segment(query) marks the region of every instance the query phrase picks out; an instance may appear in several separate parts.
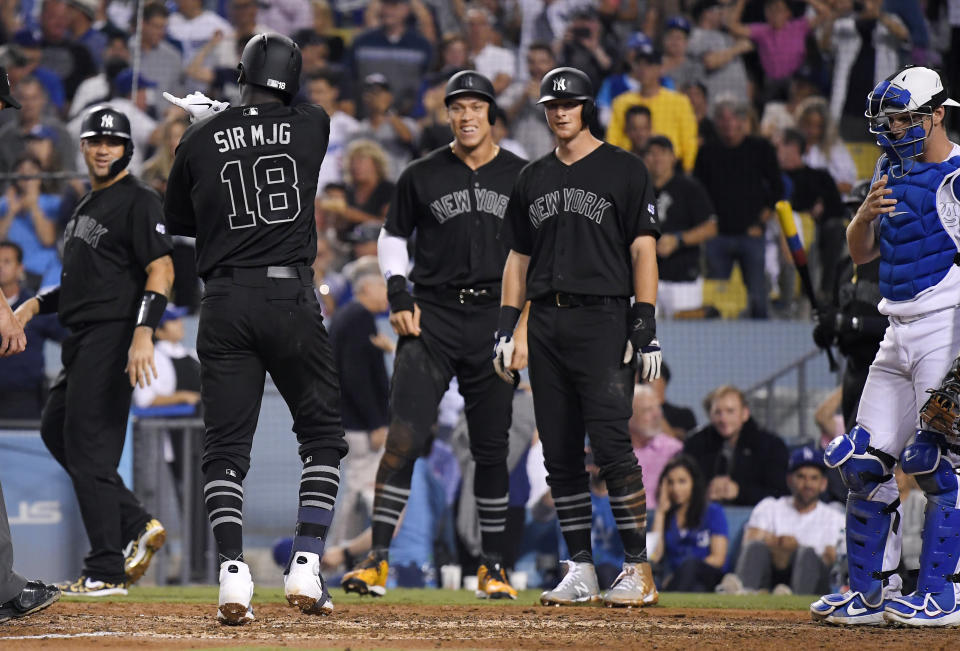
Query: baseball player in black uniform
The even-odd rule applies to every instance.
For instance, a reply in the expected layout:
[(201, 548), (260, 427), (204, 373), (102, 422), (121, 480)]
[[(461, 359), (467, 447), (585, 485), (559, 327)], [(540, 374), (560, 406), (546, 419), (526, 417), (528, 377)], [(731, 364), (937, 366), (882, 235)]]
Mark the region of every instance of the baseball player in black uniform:
[[(266, 372), (270, 374), (292, 414), (303, 465), (296, 533), (284, 581), (287, 600), (307, 614), (328, 614), (334, 608), (318, 568), (339, 485), (339, 464), (347, 449), (340, 417), (338, 379), (318, 301), (313, 289), (311, 264), (318, 248), (313, 206), (318, 174), (328, 144), (330, 119), (321, 107), (309, 104), (289, 106), (298, 89), (302, 60), (299, 48), (287, 37), (272, 33), (255, 35), (245, 46), (239, 65), (240, 106), (225, 108), (193, 124), (182, 137), (168, 182), (165, 209), (172, 233), (196, 237), (198, 272), (206, 284), (201, 306), (197, 349), (201, 364), (201, 390), (206, 430), (202, 458), (205, 486), (205, 500), (221, 562), (218, 620), (227, 624), (241, 624), (254, 618), (250, 607), (253, 585), (248, 566), (243, 561), (242, 534), (243, 480), (249, 468), (252, 439), (257, 425)], [(204, 100), (195, 95), (175, 102), (194, 113)]]
[[(450, 77), (444, 96), (455, 141), (410, 164), (402, 173), (378, 245), (380, 267), (387, 279), (391, 310), (390, 321), (399, 338), (390, 397), (391, 417), (385, 451), (378, 468), (372, 520), (372, 552), (356, 569), (343, 576), (343, 589), (364, 594), (384, 595), (388, 565), (388, 548), (409, 494), (415, 460), (428, 450), (440, 400), (455, 375), (464, 399), (472, 452), (477, 468), (474, 485), (484, 554), (478, 572), (478, 598), (517, 598), (502, 568), (509, 479), (506, 462), (515, 372), (525, 365), (525, 337), (520, 332), (512, 367), (499, 369), (507, 381), (500, 380), (490, 363), (490, 334), (496, 331), (502, 271), (507, 251), (497, 238), (513, 182), (526, 162), (495, 144), (490, 133), (496, 110), (494, 88), (489, 80), (471, 69)], [(408, 290), (406, 274), (408, 269), (407, 239), (415, 235), (412, 295)]]
[(530, 373), (537, 424), (560, 526), (571, 555), (566, 575), (555, 589), (543, 593), (540, 600), (546, 606), (601, 601), (591, 553), (592, 514), (588, 475), (584, 463), (584, 437), (588, 432), (593, 453), (609, 490), (610, 502), (625, 551), (624, 569), (601, 599), (609, 606), (647, 606), (659, 600), (645, 552), (646, 506), (641, 470), (633, 453), (628, 430), (636, 365), (635, 352), (641, 356), (641, 378), (651, 381), (659, 376), (660, 348), (655, 336), (654, 308), (658, 281), (656, 246), (659, 229), (652, 183), (640, 158), (594, 138), (587, 127), (595, 110), (592, 85), (583, 71), (565, 67), (552, 70), (541, 80), (539, 102), (545, 105), (546, 120), (558, 143), (556, 150), (526, 166), (513, 189), (500, 237), (511, 250), (503, 272), (503, 295), (495, 352), (497, 360), (509, 353), (514, 327), (525, 299), (531, 302), (528, 330)]
[(146, 511), (116, 473), (124, 443), (133, 385), (149, 384), (155, 373), (152, 336), (165, 307), (173, 283), (172, 243), (165, 227), (160, 196), (126, 170), (133, 152), (130, 124), (125, 114), (105, 106), (95, 106), (86, 113), (81, 126), (81, 146), (92, 188), (77, 205), (65, 231), (61, 284), (23, 303), (15, 313), (23, 324), (38, 314), (55, 312), (71, 333), (62, 346), (63, 369), (50, 392), (42, 415), (41, 434), (46, 447), (71, 477), (91, 548), (85, 559), (81, 577), (61, 585), (64, 594), (78, 596), (103, 596), (127, 593), (127, 586), (142, 577), (154, 552), (166, 538), (163, 526)]

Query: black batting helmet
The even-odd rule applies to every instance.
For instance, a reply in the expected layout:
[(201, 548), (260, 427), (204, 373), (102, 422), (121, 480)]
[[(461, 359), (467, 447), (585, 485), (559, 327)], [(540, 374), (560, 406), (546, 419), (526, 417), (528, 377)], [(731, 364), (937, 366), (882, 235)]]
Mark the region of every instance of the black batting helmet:
[(134, 149), (131, 133), (131, 128), (129, 120), (125, 114), (109, 106), (99, 105), (89, 109), (82, 120), (80, 136), (81, 140), (97, 136), (110, 136), (124, 139), (124, 154), (111, 165), (109, 172), (111, 179), (127, 167), (132, 157)]
[(540, 97), (537, 104), (559, 99), (583, 101), (582, 122), (585, 129), (595, 114), (594, 92), (592, 83), (586, 73), (571, 67), (558, 67), (547, 73), (540, 82)]
[(481, 97), (489, 103), (488, 118), (491, 125), (495, 123), (497, 108), (494, 87), (488, 78), (473, 70), (465, 70), (452, 75), (446, 85), (444, 101), (448, 106), (455, 97), (468, 94)]
[(289, 103), (299, 90), (299, 83), (302, 64), (302, 56), (299, 48), (289, 37), (274, 33), (264, 33), (253, 36), (245, 46), (238, 67), (239, 72), (238, 83), (250, 84), (277, 91), (284, 95)]

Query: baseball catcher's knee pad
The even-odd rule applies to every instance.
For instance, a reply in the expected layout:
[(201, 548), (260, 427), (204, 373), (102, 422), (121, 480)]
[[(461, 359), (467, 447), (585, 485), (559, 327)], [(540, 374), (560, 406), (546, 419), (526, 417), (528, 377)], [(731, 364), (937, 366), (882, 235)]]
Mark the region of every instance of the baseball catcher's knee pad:
[(913, 475), (928, 497), (922, 534), (922, 546), (917, 591), (924, 594), (939, 593), (936, 598), (938, 605), (947, 612), (952, 611), (957, 605), (952, 584), (960, 581), (960, 512), (957, 508), (957, 501), (960, 490), (960, 481), (952, 464), (943, 454), (945, 441), (942, 435), (935, 432), (919, 430), (914, 442), (904, 450), (901, 456), (901, 466), (904, 472)]
[(881, 487), (892, 479), (892, 469), (897, 459), (870, 446), (870, 433), (858, 424), (847, 434), (836, 437), (825, 449), (824, 458), (827, 467), (838, 468), (845, 484), (851, 494), (870, 499), (874, 498)]

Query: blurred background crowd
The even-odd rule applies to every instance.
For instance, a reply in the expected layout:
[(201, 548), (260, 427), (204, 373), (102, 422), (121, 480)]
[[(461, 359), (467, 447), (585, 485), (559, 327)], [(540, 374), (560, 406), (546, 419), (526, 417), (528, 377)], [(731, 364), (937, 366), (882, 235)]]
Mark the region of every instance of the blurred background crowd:
[[(373, 476), (385, 436), (387, 372), (393, 342), (383, 319), (387, 297), (375, 260), (377, 236), (391, 202), (394, 182), (407, 162), (452, 140), (443, 100), (445, 82), (454, 72), (471, 67), (490, 78), (498, 94), (495, 137), (501, 146), (529, 160), (548, 154), (555, 144), (537, 102), (540, 77), (560, 64), (586, 71), (597, 93), (596, 135), (644, 158), (655, 186), (661, 227), (659, 316), (677, 322), (717, 318), (802, 321), (810, 318), (774, 216), (774, 203), (789, 199), (808, 250), (819, 300), (817, 345), (839, 345), (850, 373), (872, 359), (876, 295), (843, 296), (852, 276), (842, 231), (864, 181), (871, 177), (879, 150), (868, 138), (863, 112), (868, 90), (908, 62), (942, 68), (948, 89), (960, 89), (960, 0), (220, 0), (0, 0), (0, 56), (23, 109), (0, 113), (0, 288), (14, 308), (41, 287), (59, 283), (62, 232), (87, 184), (78, 152), (79, 123), (85, 107), (105, 102), (129, 115), (136, 149), (130, 169), (162, 193), (187, 117), (161, 97), (199, 90), (218, 100), (236, 101), (236, 63), (246, 41), (257, 32), (290, 34), (303, 51), (303, 76), (297, 101), (320, 104), (332, 118), (329, 147), (318, 182), (316, 288), (325, 310), (344, 384), (344, 421), (352, 442), (336, 529), (325, 561), (332, 572), (362, 555), (373, 492)], [(824, 501), (844, 499), (816, 449), (850, 422), (851, 408), (833, 391), (816, 412), (817, 434), (779, 433), (769, 407), (758, 421), (746, 389), (718, 382), (695, 410), (673, 404), (666, 399), (668, 374), (653, 386), (638, 386), (631, 430), (647, 488), (651, 550), (665, 589), (820, 591), (843, 583), (842, 517)], [(411, 501), (393, 556), (399, 584), (430, 583), (443, 563), (470, 565), (480, 548), (475, 509), (465, 491), (471, 469), (454, 386), (431, 452), (418, 465)], [(562, 553), (527, 393), (520, 390), (511, 441), (511, 521), (518, 547), (509, 563), (547, 584)], [(139, 409), (198, 403), (191, 348), (200, 293), (191, 240), (177, 240), (174, 310), (157, 333), (175, 380), (135, 399)], [(29, 351), (0, 365), (0, 420), (20, 422), (38, 418), (46, 379), (44, 343), (64, 338), (57, 321), (34, 320)], [(594, 539), (596, 563), (619, 570), (618, 541), (610, 512), (595, 508)], [(687, 362), (676, 369), (678, 387), (699, 373)], [(960, 127), (960, 112), (947, 113), (952, 134)], [(603, 482), (595, 476), (594, 499), (605, 500)], [(922, 495), (902, 486), (922, 513)], [(796, 419), (814, 421), (813, 404)]]

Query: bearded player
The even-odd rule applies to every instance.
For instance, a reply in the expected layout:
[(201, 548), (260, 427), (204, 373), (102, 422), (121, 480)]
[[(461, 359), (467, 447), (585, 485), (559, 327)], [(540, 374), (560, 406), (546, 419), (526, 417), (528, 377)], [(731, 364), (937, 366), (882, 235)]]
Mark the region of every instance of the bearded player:
[[(850, 588), (846, 593), (826, 595), (811, 605), (812, 618), (832, 624), (859, 625), (955, 626), (960, 623), (960, 605), (958, 588), (960, 557), (960, 483), (956, 474), (958, 439), (932, 429), (917, 416), (927, 388), (938, 384), (960, 349), (960, 312), (957, 308), (960, 289), (959, 219), (960, 213), (960, 147), (948, 140), (944, 125), (945, 107), (960, 105), (949, 97), (937, 73), (925, 67), (908, 67), (878, 84), (868, 96), (866, 116), (884, 154), (878, 162), (872, 188), (847, 229), (848, 248), (855, 265), (879, 258), (880, 312), (891, 318), (885, 337), (870, 369), (857, 414), (857, 425), (848, 433), (833, 440), (824, 453), (827, 465), (838, 468), (849, 490), (846, 529)], [(898, 462), (904, 472), (914, 476), (927, 498), (917, 590), (901, 597), (899, 576), (901, 507), (892, 471)]]

